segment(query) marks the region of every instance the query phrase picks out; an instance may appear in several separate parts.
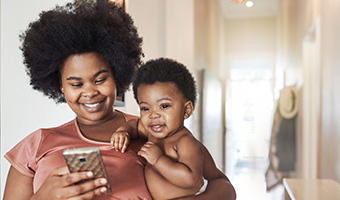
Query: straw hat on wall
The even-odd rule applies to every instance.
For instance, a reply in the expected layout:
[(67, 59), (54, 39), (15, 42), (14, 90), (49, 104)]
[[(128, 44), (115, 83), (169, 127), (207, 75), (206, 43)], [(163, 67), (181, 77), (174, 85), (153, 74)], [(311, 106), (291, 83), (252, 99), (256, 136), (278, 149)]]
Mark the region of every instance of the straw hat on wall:
[(280, 95), (278, 102), (278, 106), (279, 112), (282, 117), (286, 119), (292, 119), (297, 114), (298, 110), (298, 93), (295, 87), (296, 86), (287, 86), (289, 87), (285, 87), (281, 90)]

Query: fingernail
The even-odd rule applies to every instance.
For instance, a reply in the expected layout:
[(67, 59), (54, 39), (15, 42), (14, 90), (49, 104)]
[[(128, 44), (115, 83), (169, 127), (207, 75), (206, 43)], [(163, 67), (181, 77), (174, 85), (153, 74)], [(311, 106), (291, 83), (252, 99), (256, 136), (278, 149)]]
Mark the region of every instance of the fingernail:
[(100, 190), (101, 193), (104, 193), (108, 190), (107, 189), (106, 187), (102, 187)]
[(93, 176), (93, 172), (88, 172), (86, 173), (87, 177), (92, 177)]
[(107, 182), (107, 180), (105, 179), (101, 179), (100, 182), (102, 184), (106, 184)]

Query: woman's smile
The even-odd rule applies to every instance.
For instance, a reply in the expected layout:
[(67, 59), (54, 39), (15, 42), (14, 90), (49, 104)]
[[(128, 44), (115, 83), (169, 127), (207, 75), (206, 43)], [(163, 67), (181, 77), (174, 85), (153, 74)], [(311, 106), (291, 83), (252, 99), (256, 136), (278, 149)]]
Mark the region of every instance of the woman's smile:
[(103, 105), (106, 99), (106, 98), (100, 101), (92, 102), (85, 103), (81, 103), (79, 104), (84, 106), (84, 110), (85, 109), (89, 112), (96, 112), (100, 110), (102, 107), (103, 109)]

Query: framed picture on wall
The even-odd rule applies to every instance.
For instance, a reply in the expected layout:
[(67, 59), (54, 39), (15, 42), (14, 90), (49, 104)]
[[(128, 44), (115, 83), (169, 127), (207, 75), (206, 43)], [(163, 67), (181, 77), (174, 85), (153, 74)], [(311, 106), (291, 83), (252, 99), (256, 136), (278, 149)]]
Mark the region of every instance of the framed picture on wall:
[(115, 101), (114, 106), (121, 107), (125, 106), (125, 94), (124, 93), (122, 94), (123, 95), (117, 96)]
[(126, 1), (124, 0), (107, 0), (110, 2), (114, 2), (124, 9), (126, 12)]
[[(90, 1), (94, 2), (101, 1), (105, 1), (114, 2), (124, 9), (126, 12), (126, 0), (88, 0), (90, 3)], [(77, 0), (76, 1), (77, 3)]]

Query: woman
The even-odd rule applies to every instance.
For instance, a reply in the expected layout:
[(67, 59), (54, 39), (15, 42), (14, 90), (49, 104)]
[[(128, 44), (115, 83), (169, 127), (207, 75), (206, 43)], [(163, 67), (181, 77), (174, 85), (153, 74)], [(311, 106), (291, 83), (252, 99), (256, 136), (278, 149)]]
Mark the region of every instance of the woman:
[[(138, 36), (137, 31), (130, 16), (115, 5), (101, 0), (96, 4), (77, 0), (75, 4), (69, 4), (64, 7), (57, 7), (51, 11), (43, 12), (38, 20), (31, 24), (25, 33), (21, 37), (23, 41), (22, 48), (24, 59), (33, 88), (40, 91), (57, 102), (66, 102), (76, 115), (75, 119), (58, 127), (38, 130), (30, 134), (5, 155), (11, 164), (4, 193), (4, 199), (50, 199), (151, 199), (145, 184), (143, 173), (144, 164), (136, 154), (144, 141), (132, 141), (130, 149), (123, 154), (112, 150), (110, 146), (110, 137), (115, 130), (126, 121), (134, 117), (113, 109), (116, 94), (122, 94), (128, 87), (135, 70), (141, 63), (141, 49), (142, 39)], [(75, 173), (69, 174), (62, 156), (62, 151), (69, 148), (91, 146), (100, 148), (104, 163), (108, 174), (109, 180), (102, 179), (90, 180), (92, 173)], [(209, 154), (205, 149), (205, 156), (204, 177), (210, 181), (206, 192), (198, 196), (188, 197), (185, 199), (234, 199), (235, 194), (232, 186), (226, 176), (217, 169)], [(107, 193), (104, 186), (108, 180), (111, 184), (112, 192), (107, 195), (101, 195)]]

